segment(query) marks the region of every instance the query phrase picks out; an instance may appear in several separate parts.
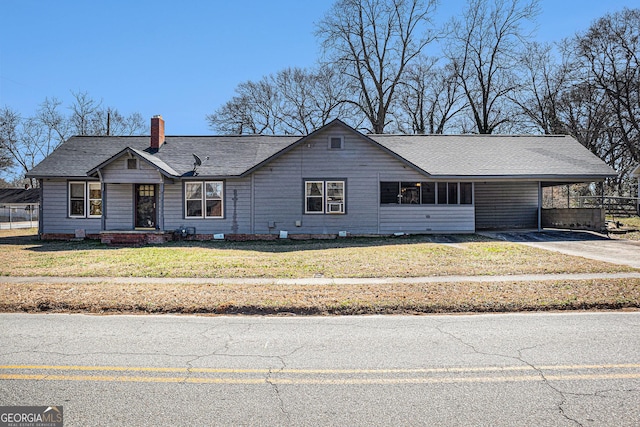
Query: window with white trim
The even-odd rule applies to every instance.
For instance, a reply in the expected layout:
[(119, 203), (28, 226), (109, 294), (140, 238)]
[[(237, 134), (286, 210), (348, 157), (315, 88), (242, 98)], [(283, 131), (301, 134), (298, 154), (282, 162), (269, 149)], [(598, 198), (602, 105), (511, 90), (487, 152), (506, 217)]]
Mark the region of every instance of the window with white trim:
[(88, 182), (88, 201), (89, 208), (88, 217), (102, 217), (102, 188), (100, 182)]
[(73, 181), (68, 183), (68, 216), (74, 218), (100, 218), (102, 215), (102, 188), (100, 182)]
[(203, 182), (185, 182), (185, 218), (223, 218), (224, 211), (223, 206), (224, 185), (222, 181), (207, 181)]
[(345, 181), (337, 180), (328, 180), (324, 181), (316, 180), (305, 181), (305, 214), (345, 214)]

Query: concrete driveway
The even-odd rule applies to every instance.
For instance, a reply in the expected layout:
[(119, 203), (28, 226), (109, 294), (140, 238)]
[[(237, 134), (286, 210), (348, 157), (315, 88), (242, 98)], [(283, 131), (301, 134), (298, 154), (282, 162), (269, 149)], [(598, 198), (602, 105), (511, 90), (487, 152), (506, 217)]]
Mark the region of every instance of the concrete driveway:
[(554, 251), (570, 255), (617, 264), (626, 265), (636, 268), (640, 268), (640, 241), (635, 241), (620, 239), (612, 239), (600, 234), (589, 232), (554, 230), (545, 230), (541, 231), (500, 231), (480, 232), (479, 234), (495, 239), (524, 244), (547, 250)]

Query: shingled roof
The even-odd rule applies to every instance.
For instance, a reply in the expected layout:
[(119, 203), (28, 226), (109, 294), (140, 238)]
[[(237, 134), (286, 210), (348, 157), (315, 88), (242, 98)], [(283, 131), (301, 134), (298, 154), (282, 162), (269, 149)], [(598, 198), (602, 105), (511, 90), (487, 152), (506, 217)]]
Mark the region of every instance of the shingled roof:
[(159, 167), (167, 164), (169, 173), (178, 176), (189, 176), (193, 170), (194, 154), (202, 159), (202, 165), (198, 168), (199, 176), (228, 177), (238, 176), (300, 139), (300, 136), (269, 136), (253, 135), (251, 136), (167, 136), (163, 145), (157, 150), (149, 148), (149, 137), (142, 136), (138, 137), (73, 137), (64, 143), (28, 173), (27, 177), (42, 178), (53, 177), (86, 178), (89, 172), (113, 158), (125, 150), (129, 149)]
[(7, 188), (0, 188), (0, 204), (25, 204), (38, 203), (40, 199), (40, 193), (38, 189)]
[[(596, 180), (616, 176), (616, 172), (570, 136), (454, 135), (363, 135), (336, 119), (326, 126), (342, 126), (368, 140), (374, 145), (425, 174), (437, 178), (524, 179), (557, 179)], [(203, 161), (198, 170), (198, 176), (222, 178), (242, 176), (280, 156), (325, 129), (321, 129), (306, 137), (253, 135), (229, 136), (167, 136), (159, 149), (150, 148), (149, 137), (74, 137), (65, 142), (26, 175), (35, 178), (61, 177), (70, 178), (86, 178), (127, 150), (153, 165), (166, 175), (173, 177), (188, 177), (193, 175), (194, 153)]]
[(417, 168), (433, 176), (443, 177), (496, 178), (544, 178), (565, 177), (603, 178), (616, 176), (616, 172), (572, 137), (563, 135), (516, 136), (512, 135), (368, 135), (371, 139), (410, 162)]

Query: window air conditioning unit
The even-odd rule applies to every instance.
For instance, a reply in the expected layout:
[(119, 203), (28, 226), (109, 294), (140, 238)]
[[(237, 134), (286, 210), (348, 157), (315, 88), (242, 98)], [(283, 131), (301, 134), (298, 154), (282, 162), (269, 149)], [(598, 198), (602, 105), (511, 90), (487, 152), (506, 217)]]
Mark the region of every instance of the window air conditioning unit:
[(344, 204), (342, 203), (328, 203), (327, 208), (329, 213), (343, 213), (344, 211)]

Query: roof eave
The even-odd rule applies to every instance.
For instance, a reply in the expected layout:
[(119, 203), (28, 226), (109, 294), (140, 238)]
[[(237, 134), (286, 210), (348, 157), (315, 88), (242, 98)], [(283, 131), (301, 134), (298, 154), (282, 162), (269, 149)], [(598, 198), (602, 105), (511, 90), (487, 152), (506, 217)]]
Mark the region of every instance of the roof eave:
[(578, 182), (585, 182), (602, 181), (609, 178), (613, 178), (617, 176), (617, 174), (579, 174), (575, 175), (565, 174), (549, 174), (541, 175), (537, 174), (523, 175), (516, 174), (500, 175), (439, 175), (435, 174), (430, 177), (440, 180), (459, 180), (476, 181), (480, 180), (485, 181), (502, 181), (506, 180), (533, 181), (555, 181)]

